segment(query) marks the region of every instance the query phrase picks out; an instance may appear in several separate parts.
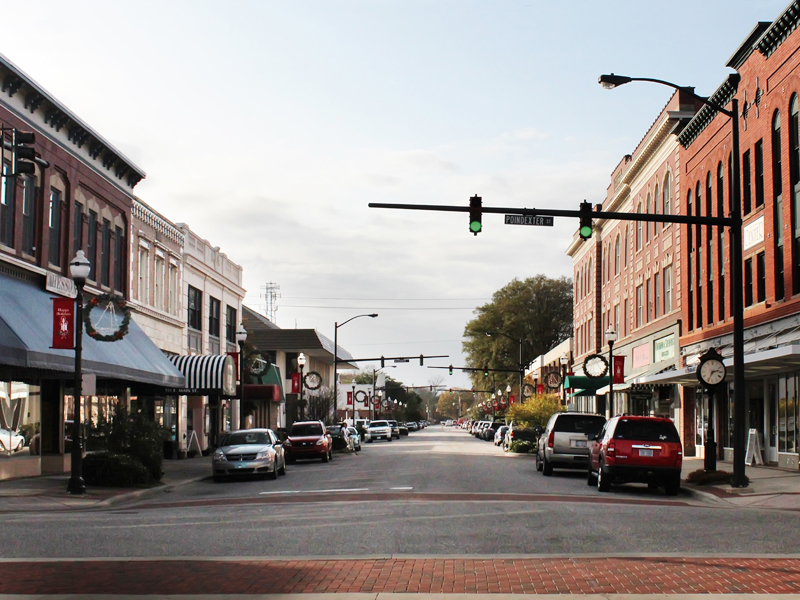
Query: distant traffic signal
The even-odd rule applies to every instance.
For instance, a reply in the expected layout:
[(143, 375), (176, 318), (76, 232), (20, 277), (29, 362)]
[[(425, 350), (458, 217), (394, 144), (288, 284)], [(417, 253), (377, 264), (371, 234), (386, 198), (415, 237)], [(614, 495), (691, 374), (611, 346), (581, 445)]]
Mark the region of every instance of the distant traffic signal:
[(489, 376), (489, 370), (488, 366), (485, 366), (484, 369), (484, 376), (487, 377)]
[(470, 222), (469, 227), (471, 232), (476, 235), (482, 231), (482, 198), (476, 195), (470, 198)]
[(580, 204), (580, 224), (579, 235), (583, 240), (587, 240), (591, 238), (593, 230), (592, 213), (592, 207), (591, 203), (585, 201)]
[(449, 365), (449, 375), (453, 375), (453, 366), (451, 365)]
[(425, 356), (421, 354), (419, 358), (420, 362), (420, 366), (423, 366), (424, 357)]
[(33, 132), (25, 132), (14, 129), (12, 140), (13, 170), (12, 175), (31, 174), (35, 174), (35, 164), (34, 166), (35, 153), (34, 148), (27, 145), (35, 143), (35, 136)]
[(384, 356), (381, 356), (380, 363), (381, 361), (381, 368), (384, 368), (385, 366), (385, 361)]

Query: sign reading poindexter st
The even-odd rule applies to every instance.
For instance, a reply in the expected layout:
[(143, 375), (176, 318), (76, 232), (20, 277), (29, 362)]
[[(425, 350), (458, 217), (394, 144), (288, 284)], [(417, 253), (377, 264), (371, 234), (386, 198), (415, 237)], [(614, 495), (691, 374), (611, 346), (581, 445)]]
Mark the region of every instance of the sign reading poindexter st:
[(540, 226), (554, 226), (554, 217), (550, 216), (515, 215), (511, 214), (505, 214), (505, 224)]

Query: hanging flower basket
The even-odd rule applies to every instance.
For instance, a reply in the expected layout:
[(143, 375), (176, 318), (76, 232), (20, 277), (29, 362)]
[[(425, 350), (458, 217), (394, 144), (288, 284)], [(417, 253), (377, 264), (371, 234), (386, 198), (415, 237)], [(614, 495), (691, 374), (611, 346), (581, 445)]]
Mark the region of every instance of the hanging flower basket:
[[(121, 296), (109, 294), (103, 294), (93, 298), (87, 303), (87, 310), (84, 311), (84, 325), (88, 336), (98, 341), (105, 342), (112, 342), (120, 340), (128, 333), (131, 316), (131, 310), (128, 306), (126, 300)], [(99, 307), (104, 309), (104, 315), (110, 312), (110, 318), (115, 320), (116, 311), (122, 312), (123, 318), (117, 329), (113, 331), (109, 331), (103, 327), (103, 333), (97, 330), (91, 320), (91, 315), (93, 307)]]

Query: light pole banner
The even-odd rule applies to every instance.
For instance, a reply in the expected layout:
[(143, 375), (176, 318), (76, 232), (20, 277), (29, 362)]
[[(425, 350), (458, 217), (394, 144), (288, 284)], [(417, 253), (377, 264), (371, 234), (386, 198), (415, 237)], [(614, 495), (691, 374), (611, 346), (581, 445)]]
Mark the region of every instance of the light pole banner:
[(52, 349), (75, 349), (75, 300), (68, 298), (53, 298), (53, 338)]
[(352, 406), (353, 402), (353, 393), (352, 391), (348, 391), (347, 394), (347, 403), (346, 401), (347, 406)]
[(291, 394), (300, 394), (300, 373), (291, 373), (291, 382), (292, 380), (291, 389)]
[(625, 384), (624, 373), (624, 362), (625, 358), (624, 354), (619, 356), (613, 356), (613, 380), (614, 384)]

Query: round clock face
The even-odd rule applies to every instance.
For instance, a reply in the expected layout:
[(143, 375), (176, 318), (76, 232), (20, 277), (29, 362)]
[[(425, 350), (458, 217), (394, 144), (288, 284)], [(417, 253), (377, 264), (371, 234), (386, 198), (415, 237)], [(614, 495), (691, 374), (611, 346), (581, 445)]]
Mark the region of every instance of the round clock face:
[(596, 354), (588, 356), (584, 362), (584, 371), (589, 378), (599, 378), (605, 376), (608, 371), (608, 361), (601, 355)]
[(726, 373), (726, 368), (722, 362), (714, 359), (705, 361), (700, 367), (699, 372), (701, 381), (709, 385), (717, 385), (724, 380)]

